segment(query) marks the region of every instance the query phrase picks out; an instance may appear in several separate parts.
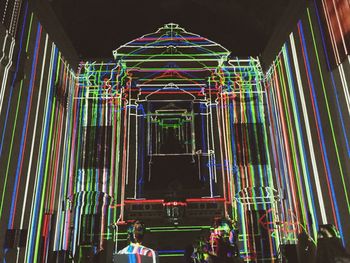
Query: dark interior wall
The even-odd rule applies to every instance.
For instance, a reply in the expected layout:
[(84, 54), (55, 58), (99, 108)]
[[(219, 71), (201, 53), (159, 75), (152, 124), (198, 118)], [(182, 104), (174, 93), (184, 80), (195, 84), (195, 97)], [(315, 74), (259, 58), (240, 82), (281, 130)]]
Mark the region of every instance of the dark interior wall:
[[(52, 243), (51, 237), (54, 230), (54, 222), (56, 213), (60, 206), (59, 192), (61, 184), (65, 183), (64, 157), (65, 137), (69, 121), (66, 114), (69, 109), (69, 97), (74, 88), (75, 81), (74, 74), (78, 59), (76, 54), (49, 8), (44, 4), (39, 8), (34, 2), (23, 1), (18, 13), (6, 10), (19, 16), (18, 24), (16, 30), (10, 30), (6, 26), (12, 23), (0, 24), (0, 45), (5, 48), (0, 50), (0, 88), (1, 101), (0, 112), (0, 165), (1, 169), (0, 202), (0, 259), (5, 258), (7, 262), (15, 262), (17, 255), (20, 262), (39, 262), (38, 258), (44, 256), (44, 252)], [(24, 260), (26, 248), (28, 247), (26, 260)]]
[(57, 46), (60, 51), (64, 55), (65, 59), (70, 65), (75, 72), (77, 68), (80, 61), (78, 54), (71, 41), (67, 34), (63, 28), (60, 21), (59, 21), (55, 12), (53, 11), (51, 6), (47, 0), (34, 0), (33, 3), (33, 9), (37, 16), (39, 21), (45, 27), (46, 31), (50, 33), (50, 38)]
[(276, 27), (272, 35), (260, 57), (262, 66), (264, 71), (267, 71), (281, 49), (281, 47), (287, 40), (290, 33), (293, 29), (297, 23), (301, 16), (305, 10), (307, 5), (305, 0), (294, 0), (296, 1), (291, 1), (282, 16), (279, 26)]
[[(261, 58), (267, 73), (266, 78), (270, 108), (270, 116), (272, 129), (271, 142), (276, 153), (275, 164), (277, 178), (285, 178), (282, 187), (286, 192), (286, 198), (283, 202), (285, 206), (293, 212), (302, 226), (314, 236), (317, 230), (317, 225), (328, 223), (335, 224), (340, 231), (344, 242), (349, 249), (350, 240), (349, 207), (350, 184), (349, 175), (350, 171), (349, 162), (349, 140), (350, 118), (347, 104), (348, 88), (346, 83), (350, 78), (350, 64), (347, 58), (340, 64), (333, 66), (327, 47), (327, 36), (328, 32), (316, 6), (321, 1), (308, 1), (295, 4), (293, 0), (293, 5), (285, 15), (285, 20), (276, 30)], [(345, 77), (342, 82), (341, 74)]]

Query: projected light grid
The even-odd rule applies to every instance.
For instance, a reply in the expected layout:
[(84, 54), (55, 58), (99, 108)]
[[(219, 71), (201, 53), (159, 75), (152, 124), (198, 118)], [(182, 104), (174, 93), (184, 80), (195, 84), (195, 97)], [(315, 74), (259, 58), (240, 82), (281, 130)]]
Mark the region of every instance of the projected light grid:
[[(268, 72), (266, 82), (268, 94), (269, 117), (271, 122), (271, 137), (274, 158), (276, 166), (278, 187), (286, 190), (285, 194), (288, 201), (284, 202), (283, 217), (288, 218), (294, 223), (294, 227), (302, 229), (314, 237), (316, 243), (318, 224), (334, 223), (341, 233), (344, 243), (348, 238), (344, 229), (348, 228), (350, 184), (346, 172), (346, 163), (349, 157), (348, 133), (345, 127), (349, 125), (349, 113), (346, 109), (348, 88), (344, 78), (348, 78), (348, 72), (343, 71), (348, 61), (339, 65), (337, 70), (331, 72), (331, 66), (324, 37), (324, 33), (317, 9), (308, 8), (303, 17), (298, 23), (294, 32), (290, 33), (288, 41), (283, 45), (282, 49)], [(337, 104), (332, 108), (333, 100)], [(342, 151), (348, 154), (342, 157)], [(338, 93), (342, 88), (345, 93)], [(320, 37), (323, 41), (317, 42)]]
[[(1, 242), (5, 245), (0, 255), (9, 261), (27, 262), (48, 261), (62, 252), (67, 258), (84, 259), (86, 254), (100, 252), (117, 238), (116, 249), (127, 242), (123, 223), (141, 216), (149, 223), (150, 235), (169, 233), (196, 235), (209, 230), (212, 218), (219, 216), (239, 221), (240, 254), (247, 262), (263, 258), (276, 262), (280, 244), (295, 244), (301, 231), (307, 232), (315, 243), (319, 224), (333, 223), (339, 230), (344, 244), (349, 244), (350, 206), (349, 156), (350, 102), (349, 90), (350, 66), (347, 27), (348, 8), (341, 7), (346, 1), (313, 0), (305, 11), (267, 72), (263, 74), (258, 58), (233, 58), (227, 49), (212, 41), (184, 30), (175, 24), (167, 24), (155, 32), (130, 41), (113, 52), (114, 60), (109, 62), (82, 62), (75, 73), (26, 1), (4, 1), (0, 6), (3, 24), (7, 31), (2, 30), (0, 64), (0, 165), (3, 169), (0, 199)], [(171, 249), (159, 245), (159, 253), (162, 258), (183, 256), (184, 248)], [(121, 229), (115, 233), (116, 222)]]
[[(0, 214), (1, 221), (7, 223), (3, 230), (4, 246), (3, 257), (25, 262), (34, 262), (47, 259), (49, 252), (49, 244), (56, 214), (58, 202), (58, 193), (65, 177), (62, 167), (63, 162), (64, 142), (67, 131), (66, 115), (67, 109), (75, 83), (74, 73), (35, 15), (29, 11), (29, 5), (26, 1), (23, 6), (23, 16), (19, 30), (20, 36), (17, 41), (10, 36), (15, 33), (19, 10), (13, 12), (10, 31), (7, 32), (3, 45), (3, 51), (8, 53), (1, 57), (1, 62), (6, 64), (1, 80), (0, 107), (1, 132), (0, 151), (2, 175)], [(20, 1), (14, 1), (13, 9), (19, 8)], [(6, 13), (4, 20), (9, 20)], [(16, 253), (12, 255), (15, 247)]]
[[(276, 217), (279, 210), (279, 193), (273, 186), (273, 178), (269, 163), (267, 130), (265, 117), (266, 111), (266, 95), (262, 84), (263, 77), (259, 62), (256, 58), (226, 60), (230, 52), (217, 44), (197, 35), (185, 31), (174, 24), (169, 24), (155, 32), (130, 42), (115, 51), (116, 63), (81, 63), (71, 111), (70, 147), (66, 170), (70, 175), (64, 192), (65, 207), (59, 216), (56, 239), (57, 249), (71, 249), (73, 255), (80, 252), (82, 246), (89, 245), (101, 250), (105, 241), (113, 238), (113, 230), (107, 227), (115, 222), (130, 220), (129, 205), (160, 204), (160, 217), (168, 200), (169, 192), (158, 192), (168, 188), (167, 183), (172, 180), (181, 186), (181, 191), (175, 187), (179, 201), (199, 203), (222, 203), (223, 215), (241, 222), (243, 248), (241, 254), (248, 259), (256, 257), (257, 250), (269, 257), (275, 258), (279, 241), (277, 232), (271, 225), (278, 221)], [(192, 179), (181, 178), (181, 174), (173, 174), (166, 168), (161, 168), (167, 176), (163, 182), (157, 173), (157, 164), (164, 162), (161, 157), (189, 158), (194, 165)], [(260, 235), (262, 231), (266, 232), (267, 246), (259, 243), (254, 236)], [(267, 222), (261, 224), (261, 231), (250, 227), (261, 218)], [(187, 184), (193, 188), (196, 184), (201, 187), (186, 193)], [(68, 231), (73, 224), (74, 232)]]

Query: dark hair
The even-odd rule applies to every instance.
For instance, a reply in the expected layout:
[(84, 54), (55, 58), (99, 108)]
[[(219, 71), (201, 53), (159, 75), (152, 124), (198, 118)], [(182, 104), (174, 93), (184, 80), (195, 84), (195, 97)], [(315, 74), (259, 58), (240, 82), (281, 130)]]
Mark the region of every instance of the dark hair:
[(218, 228), (218, 227), (227, 225), (230, 229), (231, 231), (234, 227), (233, 228), (233, 223), (232, 221), (225, 218), (217, 217), (215, 218), (214, 219), (213, 224), (213, 228)]
[(144, 240), (143, 239), (145, 232), (145, 226), (143, 222), (137, 220), (130, 226), (128, 230), (129, 238), (132, 243), (140, 243)]

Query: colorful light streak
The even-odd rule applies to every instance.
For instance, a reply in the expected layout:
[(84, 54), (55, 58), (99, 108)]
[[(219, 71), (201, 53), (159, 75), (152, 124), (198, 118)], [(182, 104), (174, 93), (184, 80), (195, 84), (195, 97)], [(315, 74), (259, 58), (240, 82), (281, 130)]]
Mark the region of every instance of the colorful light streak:
[[(346, 152), (348, 152), (348, 142), (345, 130), (344, 108), (340, 106), (340, 95), (336, 90), (334, 72), (326, 73), (323, 68), (327, 67), (330, 71), (330, 66), (325, 46), (322, 28), (319, 22), (321, 37), (317, 35), (314, 29), (313, 20), (317, 18), (320, 23), (319, 17), (314, 17), (308, 7), (304, 16), (298, 23), (298, 29), (299, 47), (295, 41), (295, 35), (291, 33), (287, 41), (271, 67), (267, 75), (267, 85), (272, 114), (270, 118), (274, 128), (272, 132), (277, 135), (278, 140), (273, 140), (273, 145), (278, 146), (274, 152), (275, 163), (279, 163), (281, 173), (285, 172), (288, 166), (288, 160), (295, 164), (296, 172), (290, 172), (290, 178), (283, 176), (279, 179), (282, 188), (291, 189), (290, 193), (294, 196), (303, 197), (295, 207), (290, 203), (283, 209), (291, 209), (297, 216), (299, 212), (304, 216), (297, 220), (303, 229), (315, 237), (318, 223), (335, 223), (342, 234), (344, 243), (346, 234), (342, 231), (345, 217), (349, 210), (348, 196), (349, 192), (349, 182), (344, 176), (346, 170), (340, 147), (341, 137), (337, 136), (335, 114), (332, 110), (333, 95), (336, 99), (336, 107), (340, 116), (341, 128), (345, 141)], [(284, 86), (289, 92), (282, 103), (277, 104), (275, 94)], [(319, 47), (316, 41), (318, 37), (322, 38), (327, 65), (323, 65), (320, 56)], [(344, 90), (346, 90), (344, 65), (340, 64), (339, 69), (339, 80)], [(285, 125), (289, 125), (294, 120), (294, 128), (287, 129), (285, 134), (277, 132)], [(283, 147), (289, 144), (296, 149), (292, 151)], [(296, 77), (297, 89), (294, 88), (293, 76)], [(312, 129), (317, 130), (317, 137), (312, 136)], [(291, 120), (283, 118), (284, 114), (292, 116)], [(286, 158), (281, 154), (291, 152), (290, 156)], [(316, 189), (317, 198), (314, 197), (312, 189)], [(299, 57), (302, 57), (304, 64), (299, 64)], [(342, 98), (346, 105), (346, 91)], [(297, 193), (293, 189), (294, 185), (299, 189)], [(312, 58), (315, 62), (315, 66), (310, 64)], [(322, 163), (317, 163), (317, 158), (321, 159)], [(290, 112), (289, 105), (291, 105), (292, 112)], [(284, 82), (286, 77), (289, 82)], [(302, 134), (305, 129), (306, 135)], [(332, 85), (333, 89), (327, 87)], [(297, 107), (301, 104), (301, 109)], [(308, 167), (313, 167), (310, 171)]]
[[(143, 170), (143, 148), (149, 145), (147, 152), (149, 156), (166, 155), (158, 151), (162, 136), (157, 139), (155, 145), (149, 144), (153, 139), (148, 132), (147, 141), (143, 140), (141, 127), (148, 127), (140, 123), (145, 120), (155, 126), (158, 133), (166, 129), (177, 129), (179, 138), (186, 135), (182, 130), (188, 125), (194, 135), (194, 124), (198, 115), (203, 129), (201, 140), (202, 144), (201, 155), (206, 158), (209, 165), (201, 168), (200, 172), (208, 172), (209, 198), (187, 198), (185, 203), (194, 203), (223, 202), (226, 215), (237, 218), (239, 213), (231, 207), (237, 207), (234, 196), (242, 179), (252, 178), (250, 173), (254, 173), (256, 178), (242, 185), (246, 187), (262, 184), (270, 185), (265, 175), (269, 173), (269, 169), (256, 167), (233, 169), (232, 163), (236, 162), (235, 167), (239, 166), (232, 151), (237, 151), (232, 141), (238, 134), (230, 123), (247, 123), (264, 123), (263, 108), (262, 75), (258, 60), (253, 58), (232, 60), (220, 71), (220, 67), (208, 67), (208, 63), (227, 56), (228, 52), (211, 52), (210, 48), (223, 48), (213, 43), (202, 49), (203, 43), (193, 43), (193, 38), (171, 39), (178, 49), (191, 45), (201, 53), (197, 58), (195, 53), (174, 56), (166, 55), (158, 55), (168, 46), (169, 38), (166, 43), (160, 38), (161, 45), (156, 41), (143, 37), (148, 44), (134, 45), (130, 42), (120, 48), (114, 53), (117, 63), (83, 63), (78, 77), (78, 84), (73, 104), (74, 112), (75, 133), (72, 137), (78, 139), (72, 145), (71, 151), (75, 153), (71, 165), (78, 160), (83, 160), (69, 173), (78, 175), (76, 179), (72, 178), (70, 184), (74, 187), (76, 194), (82, 191), (87, 193), (93, 190), (105, 192), (111, 190), (108, 195), (113, 196), (112, 213), (108, 212), (104, 217), (110, 223), (115, 222), (118, 217), (120, 222), (125, 221), (125, 206), (135, 204), (165, 204), (164, 200), (141, 199), (144, 180), (149, 180), (139, 173)], [(113, 141), (118, 142), (109, 155), (120, 156), (118, 160), (112, 159), (116, 168), (92, 171), (81, 166), (87, 156), (79, 155), (88, 142), (85, 138), (83, 127), (91, 126), (111, 125), (111, 120), (115, 121), (113, 125)], [(147, 110), (144, 103), (156, 103), (167, 99), (156, 99), (160, 95), (165, 96), (176, 104), (184, 96), (191, 100), (200, 100), (200, 112), (181, 113), (181, 111)], [(104, 184), (100, 185), (88, 178), (99, 171), (110, 174), (106, 178), (111, 178), (109, 186)], [(192, 137), (190, 147), (186, 143), (186, 149), (194, 154), (196, 147), (200, 147)], [(239, 146), (242, 151), (248, 153), (249, 144), (251, 139), (245, 138), (246, 145)], [(148, 55), (146, 51), (156, 45), (158, 53)], [(165, 68), (150, 66), (152, 63), (166, 63)], [(241, 226), (249, 232), (249, 221), (244, 221)], [(118, 109), (112, 102), (115, 98), (119, 98)], [(184, 30), (174, 25), (166, 25), (178, 31)], [(90, 204), (76, 204), (76, 210)], [(78, 236), (74, 234), (73, 243), (78, 245)], [(248, 174), (241, 178), (238, 170)], [(74, 221), (78, 224), (80, 220), (76, 213)], [(194, 68), (189, 62), (199, 64)], [(215, 198), (221, 192), (224, 197)], [(190, 231), (178, 229), (166, 231)], [(113, 117), (113, 113), (118, 113), (118, 118)], [(244, 163), (252, 162), (249, 157)], [(223, 184), (221, 191), (218, 184)], [(111, 191), (118, 186), (118, 191)], [(171, 64), (171, 69), (165, 69)], [(221, 123), (218, 128), (215, 123)], [(247, 208), (241, 207), (241, 212)], [(254, 248), (246, 246), (247, 250)], [(270, 206), (264, 203), (264, 207)], [(190, 140), (183, 137), (185, 141)], [(270, 174), (267, 178), (272, 178)], [(121, 177), (116, 176), (120, 173)]]
[[(19, 42), (8, 32), (2, 43), (1, 64), (8, 57), (1, 74), (0, 111), (2, 129), (0, 151), (1, 162), (5, 164), (4, 187), (1, 195), (0, 218), (5, 218), (8, 229), (28, 230), (25, 248), (17, 249), (17, 261), (35, 262), (48, 260), (51, 234), (54, 233), (54, 251), (70, 251), (73, 255), (80, 252), (81, 236), (85, 234), (100, 236), (95, 246), (102, 248), (105, 241), (115, 237), (108, 225), (128, 221), (128, 207), (135, 205), (180, 205), (188, 209), (189, 204), (222, 204), (225, 216), (239, 221), (241, 231), (240, 240), (243, 244), (241, 252), (247, 261), (255, 259), (257, 230), (252, 228), (254, 215), (262, 228), (268, 229), (269, 248), (263, 255), (274, 261), (281, 243), (296, 243), (298, 233), (303, 229), (315, 239), (318, 223), (334, 223), (339, 229), (344, 242), (349, 238), (346, 228), (350, 210), (347, 162), (350, 155), (347, 130), (350, 113), (348, 84), (350, 60), (341, 61), (337, 44), (333, 43), (334, 53), (337, 58), (337, 69), (332, 71), (318, 12), (308, 8), (265, 76), (257, 58), (236, 58), (229, 60), (229, 51), (212, 41), (185, 31), (174, 24), (169, 24), (153, 33), (131, 41), (114, 51), (115, 62), (82, 62), (75, 74), (33, 12), (29, 15), (26, 1)], [(154, 149), (161, 147), (166, 128), (176, 130), (176, 139), (185, 143), (186, 151), (174, 154), (180, 156), (186, 154), (195, 156), (194, 160), (201, 162), (198, 177), (209, 189), (202, 198), (188, 196), (184, 201), (168, 201), (164, 199), (148, 199), (144, 190), (145, 182), (152, 177), (151, 163), (156, 154), (167, 155)], [(164, 232), (175, 233), (208, 231), (209, 226), (188, 226), (168, 227), (149, 227), (149, 232)], [(180, 104), (184, 101), (192, 101), (185, 114), (175, 110), (165, 112), (154, 106), (161, 101)], [(163, 250), (160, 256), (182, 256), (182, 250)], [(145, 132), (153, 123), (158, 135), (153, 137)], [(13, 16), (11, 30), (15, 33), (18, 16)], [(84, 233), (82, 229), (90, 223), (97, 228)], [(328, 34), (335, 35), (327, 17)], [(267, 212), (259, 216), (250, 213), (259, 210)], [(22, 65), (23, 56), (28, 56), (28, 61)], [(8, 73), (15, 64), (13, 77)], [(149, 164), (144, 156), (151, 156)], [(336, 102), (337, 112), (332, 108)], [(118, 231), (117, 236), (126, 234)], [(322, 39), (322, 52), (319, 43)]]

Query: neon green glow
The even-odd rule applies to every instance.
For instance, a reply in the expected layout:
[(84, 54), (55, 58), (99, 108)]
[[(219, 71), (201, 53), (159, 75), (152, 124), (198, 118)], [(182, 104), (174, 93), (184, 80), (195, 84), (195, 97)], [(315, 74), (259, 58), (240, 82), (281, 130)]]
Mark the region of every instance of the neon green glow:
[(31, 13), (30, 24), (29, 23), (29, 28), (27, 36), (26, 49), (26, 53), (28, 53), (28, 49), (30, 37), (32, 25), (33, 17), (33, 15), (35, 14)]

